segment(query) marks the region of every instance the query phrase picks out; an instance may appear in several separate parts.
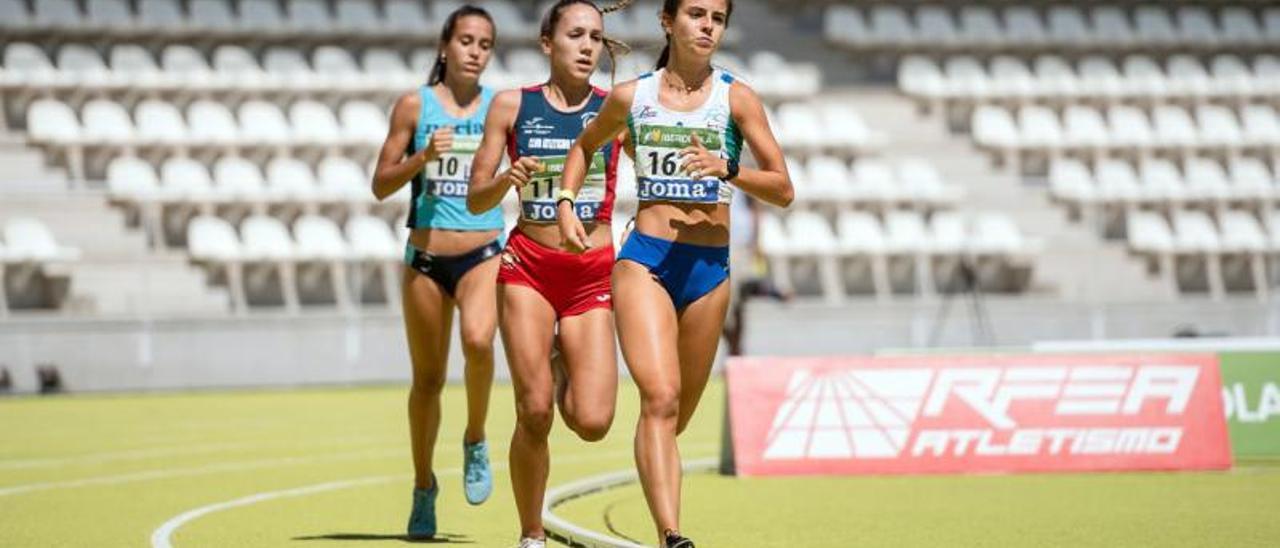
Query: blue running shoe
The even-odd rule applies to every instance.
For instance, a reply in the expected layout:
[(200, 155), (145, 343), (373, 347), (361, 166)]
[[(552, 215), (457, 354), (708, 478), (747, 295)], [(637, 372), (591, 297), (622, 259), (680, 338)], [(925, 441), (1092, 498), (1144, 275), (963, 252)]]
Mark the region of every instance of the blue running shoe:
[(413, 505), (407, 528), (407, 536), (412, 539), (429, 539), (434, 537), (437, 531), (435, 503), (439, 490), (438, 482), (433, 474), (431, 488), (425, 489), (415, 488), (413, 492)]
[(464, 490), (467, 501), (473, 505), (478, 505), (486, 501), (492, 490), (492, 478), (486, 441), (481, 441), (473, 444), (464, 442)]

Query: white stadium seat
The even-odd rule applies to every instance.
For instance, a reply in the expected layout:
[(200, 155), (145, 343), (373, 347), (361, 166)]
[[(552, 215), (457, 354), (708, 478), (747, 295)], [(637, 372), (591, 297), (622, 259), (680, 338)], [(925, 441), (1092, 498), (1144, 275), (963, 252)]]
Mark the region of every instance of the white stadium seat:
[(83, 16), (74, 0), (41, 0), (31, 3), (34, 10), (33, 20), (37, 28), (41, 28), (61, 30), (73, 30), (84, 26)]
[(1109, 137), (1114, 146), (1125, 147), (1135, 149), (1144, 149), (1153, 145), (1156, 135), (1148, 118), (1142, 111), (1135, 107), (1127, 105), (1114, 105), (1107, 108), (1107, 117), (1109, 124)]
[(238, 0), (238, 24), (245, 30), (280, 34), (286, 27), (285, 17), (278, 2), (274, 0)]
[(395, 260), (403, 256), (403, 244), (397, 241), (395, 236), (386, 222), (381, 219), (366, 215), (357, 215), (348, 219), (345, 226), (346, 239), (350, 242), (352, 254), (357, 258), (370, 261), (378, 261)]
[(207, 100), (198, 100), (189, 105), (187, 113), (188, 126), (192, 141), (211, 143), (231, 144), (239, 140), (240, 130), (230, 110), (223, 104)]
[(330, 156), (320, 162), (318, 169), (318, 177), (321, 193), (333, 200), (360, 202), (373, 200), (369, 187), (369, 178), (363, 169), (352, 160), (344, 157)]
[(250, 100), (241, 105), (237, 110), (242, 140), (252, 143), (273, 144), (285, 144), (292, 138), (291, 130), (284, 115), (276, 105), (260, 100)]
[(333, 112), (329, 107), (312, 100), (303, 100), (294, 103), (289, 109), (289, 118), (291, 122), (294, 142), (309, 142), (325, 144), (334, 144), (342, 140), (342, 133)]
[(234, 15), (234, 11), (231, 5), (231, 0), (188, 0), (189, 15), (188, 20), (190, 25), (198, 30), (205, 32), (225, 32), (235, 28), (237, 24)]
[(281, 156), (272, 159), (267, 166), (267, 191), (269, 196), (278, 201), (293, 202), (304, 202), (316, 200), (318, 191), (314, 174), (304, 161), (294, 158)]
[(29, 136), (35, 140), (56, 143), (73, 143), (81, 141), (83, 137), (75, 112), (66, 104), (53, 99), (38, 99), (32, 103), (28, 110), (27, 119)]
[(1094, 40), (1101, 44), (1123, 47), (1128, 45), (1133, 39), (1133, 30), (1126, 14), (1120, 6), (1108, 5), (1093, 7), (1090, 14), (1092, 21), (1092, 32)]
[(118, 103), (102, 99), (97, 99), (87, 102), (82, 111), (82, 116), (85, 138), (90, 141), (121, 144), (133, 142), (136, 135), (133, 123), (127, 111)]
[(107, 168), (107, 182), (108, 190), (113, 198), (132, 201), (141, 201), (153, 199), (159, 195), (160, 190), (158, 177), (152, 166), (145, 161), (134, 156), (122, 156), (112, 159)]
[(169, 145), (187, 142), (189, 138), (187, 126), (180, 111), (172, 103), (151, 99), (142, 101), (136, 108), (135, 115), (137, 120), (138, 138), (143, 142)]
[(324, 0), (288, 0), (286, 4), (288, 21), (288, 28), (301, 33), (326, 33), (331, 31), (334, 24), (333, 17), (329, 10), (328, 1)]
[(339, 116), (342, 132), (346, 139), (356, 142), (371, 144), (379, 144), (387, 135), (388, 121), (383, 109), (371, 103), (363, 101), (350, 101), (340, 107)]
[(1105, 122), (1100, 112), (1092, 108), (1078, 105), (1071, 105), (1064, 111), (1064, 137), (1066, 142), (1078, 147), (1097, 148), (1102, 148), (1109, 145), (1109, 133)]
[(1240, 126), (1231, 110), (1221, 105), (1202, 105), (1195, 108), (1195, 115), (1199, 132), (1199, 141), (1206, 145), (1215, 146), (1230, 149), (1234, 149), (1241, 146), (1243, 140)]
[(137, 4), (138, 12), (137, 21), (140, 28), (162, 33), (179, 31), (185, 27), (184, 17), (180, 0), (138, 0)]
[(1223, 167), (1216, 161), (1208, 158), (1198, 157), (1193, 157), (1186, 160), (1184, 170), (1189, 198), (1209, 203), (1213, 203), (1228, 198), (1231, 193), (1230, 183)]
[(1171, 161), (1163, 159), (1149, 159), (1141, 164), (1139, 171), (1139, 176), (1142, 182), (1142, 194), (1146, 200), (1162, 203), (1177, 203), (1182, 201), (1186, 196), (1181, 174), (1178, 169)]
[(26, 86), (37, 87), (52, 86), (58, 79), (60, 75), (47, 54), (39, 47), (33, 44), (22, 42), (15, 42), (7, 45), (4, 50), (4, 64), (3, 69), (0, 73), (0, 83), (7, 86), (22, 87)]
[(217, 197), (225, 201), (254, 202), (261, 200), (265, 197), (264, 179), (261, 171), (256, 165), (244, 158), (237, 156), (227, 156), (215, 161), (213, 168), (213, 178), (215, 182), (214, 193)]
[(1179, 40), (1178, 32), (1175, 27), (1168, 11), (1163, 5), (1142, 5), (1137, 8), (1134, 13), (1135, 29), (1138, 39), (1143, 42), (1157, 46), (1163, 46), (1175, 43)]
[(170, 200), (188, 202), (205, 202), (213, 197), (213, 188), (212, 179), (204, 164), (191, 158), (185, 157), (173, 157), (165, 161), (161, 166), (162, 193)]
[(346, 0), (335, 3), (336, 14), (333, 21), (335, 29), (351, 33), (368, 34), (375, 34), (387, 23), (380, 18), (373, 0)]
[(422, 2), (415, 0), (385, 0), (385, 20), (390, 31), (421, 32), (425, 29), (432, 29), (438, 27), (439, 23), (428, 18)]
[(81, 85), (101, 85), (101, 83), (111, 81), (111, 75), (101, 55), (95, 50), (88, 46), (81, 44), (68, 44), (58, 50), (57, 59), (57, 66), (62, 75)]
[(126, 30), (134, 24), (133, 16), (128, 3), (124, 0), (85, 0), (86, 16), (86, 22), (89, 26), (108, 31), (117, 31)]
[(1058, 159), (1051, 163), (1048, 176), (1051, 195), (1060, 200), (1073, 204), (1088, 204), (1093, 202), (1097, 195), (1097, 190), (1091, 173), (1088, 167), (1078, 160), (1072, 159)]
[(48, 226), (38, 218), (30, 217), (11, 217), (4, 223), (5, 256), (7, 261), (49, 263), (79, 260), (82, 252), (76, 248), (59, 244)]
[(1047, 32), (1051, 40), (1055, 43), (1071, 47), (1078, 47), (1091, 41), (1092, 35), (1084, 16), (1080, 9), (1070, 6), (1052, 6), (1046, 16)]
[(1280, 146), (1280, 117), (1274, 107), (1263, 104), (1252, 104), (1243, 107), (1240, 111), (1241, 120), (1243, 120), (1243, 134), (1246, 144), (1255, 146), (1268, 147), (1275, 147)]
[(1153, 134), (1164, 147), (1191, 147), (1197, 145), (1197, 130), (1188, 112), (1182, 108), (1168, 105), (1156, 106), (1153, 112)]

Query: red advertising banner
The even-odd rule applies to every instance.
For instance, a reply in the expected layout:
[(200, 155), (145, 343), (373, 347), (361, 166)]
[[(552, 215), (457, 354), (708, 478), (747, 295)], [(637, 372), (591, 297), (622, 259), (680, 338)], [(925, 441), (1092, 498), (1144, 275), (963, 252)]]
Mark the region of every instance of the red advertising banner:
[(728, 365), (729, 410), (736, 470), (741, 475), (861, 474), (1064, 471), (1224, 469), (1231, 467), (1231, 451), (1224, 417), (1218, 361), (1215, 355), (1182, 354), (1174, 355), (1126, 355), (846, 358), (733, 358)]

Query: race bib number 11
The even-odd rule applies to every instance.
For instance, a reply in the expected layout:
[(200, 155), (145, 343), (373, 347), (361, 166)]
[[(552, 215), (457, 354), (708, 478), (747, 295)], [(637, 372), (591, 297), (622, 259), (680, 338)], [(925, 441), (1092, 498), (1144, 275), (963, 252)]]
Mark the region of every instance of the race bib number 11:
[[(564, 156), (539, 157), (542, 167), (520, 191), (523, 219), (533, 222), (554, 222), (558, 219), (556, 203), (561, 186), (565, 160)], [(606, 194), (606, 171), (605, 160), (602, 154), (597, 153), (593, 158), (582, 187), (579, 191), (575, 203), (576, 212), (579, 218), (584, 220), (596, 218)]]

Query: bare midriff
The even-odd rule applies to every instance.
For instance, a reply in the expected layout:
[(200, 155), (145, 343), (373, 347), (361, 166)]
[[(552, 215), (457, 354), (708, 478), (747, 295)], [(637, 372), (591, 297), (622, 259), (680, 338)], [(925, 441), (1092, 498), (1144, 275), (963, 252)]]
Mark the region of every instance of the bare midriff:
[(706, 246), (727, 246), (730, 240), (729, 221), (729, 206), (722, 204), (690, 204), (667, 202), (647, 202), (641, 204), (637, 214), (635, 229), (649, 236), (683, 243)]
[(465, 231), (431, 228), (412, 229), (409, 238), (410, 244), (417, 248), (432, 254), (442, 256), (461, 255), (487, 244), (499, 237), (501, 231), (496, 229), (484, 231)]

